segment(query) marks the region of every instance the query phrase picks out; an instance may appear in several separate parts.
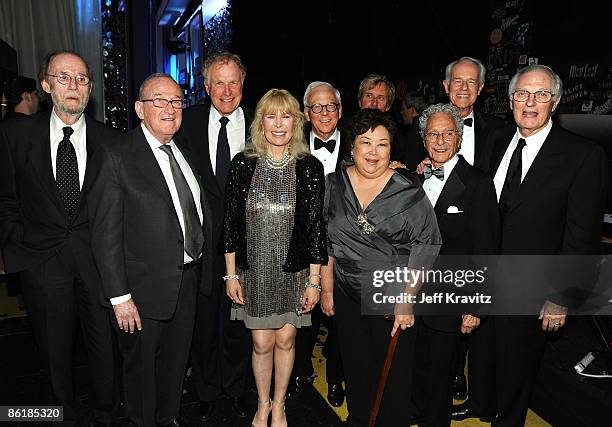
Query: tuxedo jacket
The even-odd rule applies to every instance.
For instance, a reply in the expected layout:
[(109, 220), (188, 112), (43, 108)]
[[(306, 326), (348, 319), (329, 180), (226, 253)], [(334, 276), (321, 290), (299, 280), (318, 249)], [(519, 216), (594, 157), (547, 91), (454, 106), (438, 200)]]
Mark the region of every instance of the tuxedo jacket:
[[(474, 130), (474, 166), (484, 172), (488, 172), (491, 165), (491, 156), (500, 132), (504, 132), (507, 128), (506, 124), (502, 119), (474, 110), (474, 120), (473, 124)], [(421, 161), (428, 156), (423, 143), (420, 133), (420, 129), (418, 118), (416, 118), (414, 124), (408, 132), (403, 150), (399, 152), (397, 160), (404, 162), (409, 169), (415, 169)]]
[[(608, 182), (606, 156), (601, 147), (583, 138), (573, 134), (554, 124), (552, 128), (524, 178), (512, 203), (502, 221), (501, 246), (501, 254), (534, 255), (567, 255), (596, 254), (600, 252), (600, 237)], [(516, 130), (506, 132), (495, 146), (491, 169), (490, 173), (493, 177)], [(562, 295), (558, 295), (557, 303), (571, 306), (571, 301)], [(556, 263), (554, 270), (558, 271), (562, 267), (561, 263)], [(564, 286), (561, 282), (552, 284), (553, 287)]]
[[(210, 204), (213, 217), (213, 240), (217, 254), (222, 254), (222, 244), (223, 212), (225, 188), (220, 187), (213, 171), (210, 157), (208, 129), (211, 103), (199, 104), (183, 111), (182, 126), (175, 138), (176, 143), (187, 148), (193, 153), (196, 170), (202, 177), (202, 187)], [(242, 107), (245, 120), (245, 144), (249, 143), (251, 125), (253, 117), (250, 111)], [(228, 159), (228, 171), (230, 162)]]
[[(490, 255), (497, 254), (499, 250), (500, 222), (496, 194), (492, 179), (477, 168), (471, 165), (460, 155), (458, 161), (448, 178), (439, 196), (434, 209), (442, 238), (442, 246), (438, 255)], [(423, 316), (424, 321), (430, 328), (451, 332), (458, 332), (462, 319), (458, 316), (439, 316)], [(438, 264), (435, 268), (444, 268)], [(469, 261), (469, 257), (465, 257), (465, 261)], [(438, 179), (434, 177), (429, 179)]]
[[(97, 173), (89, 195), (92, 244), (95, 259), (101, 276), (104, 293), (108, 299), (130, 293), (142, 317), (158, 320), (166, 320), (172, 317), (176, 307), (182, 278), (184, 262), (184, 245), (183, 232), (166, 181), (140, 126), (109, 147), (105, 147), (99, 151), (94, 163)], [(200, 289), (209, 282), (212, 266), (212, 219), (205, 193), (201, 190), (204, 240), (202, 256)], [(191, 167), (201, 187), (201, 180), (187, 149), (179, 148)]]
[(0, 128), (0, 236), (6, 272), (18, 272), (40, 264), (50, 258), (68, 244), (72, 249), (81, 273), (90, 272), (96, 277), (90, 246), (87, 199), (95, 172), (91, 167), (91, 161), (101, 147), (111, 142), (119, 133), (90, 118), (85, 115), (86, 130), (87, 165), (78, 208), (72, 218), (67, 215), (60, 199), (52, 169), (50, 141), (50, 111), (4, 122)]

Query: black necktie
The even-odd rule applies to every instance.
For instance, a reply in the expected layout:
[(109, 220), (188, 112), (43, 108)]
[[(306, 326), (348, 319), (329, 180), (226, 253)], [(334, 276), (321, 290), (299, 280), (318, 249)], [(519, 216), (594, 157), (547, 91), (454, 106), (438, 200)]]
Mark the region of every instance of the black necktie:
[(426, 180), (433, 176), (437, 177), (441, 182), (444, 178), (444, 168), (442, 165), (440, 168), (436, 169), (432, 169), (431, 165), (425, 165), (423, 173), (424, 175), (424, 179)]
[(202, 226), (200, 222), (195, 202), (190, 188), (178, 163), (175, 158), (170, 146), (163, 144), (160, 148), (168, 155), (175, 186), (177, 191), (184, 221), (184, 228), (185, 241), (184, 245), (185, 251), (193, 260), (197, 260), (201, 252), (204, 241)]
[(526, 143), (525, 139), (519, 138), (517, 146), (514, 150), (511, 157), (500, 197), (499, 204), (502, 217), (507, 213), (515, 197), (520, 185), (522, 174), (522, 149), (525, 147)]
[(59, 194), (66, 212), (70, 216), (74, 215), (78, 206), (80, 194), (80, 190), (78, 164), (75, 150), (70, 140), (70, 137), (74, 131), (71, 127), (63, 127), (64, 138), (59, 143), (56, 159), (56, 183)]
[(230, 120), (224, 116), (219, 119), (221, 126), (218, 137), (216, 156), (216, 166), (215, 175), (222, 192), (224, 191), (229, 169), (231, 158), (226, 126), (229, 121)]
[(331, 153), (333, 153), (336, 144), (336, 140), (332, 139), (328, 140), (329, 141), (323, 142), (320, 138), (316, 137), (314, 139), (314, 146), (315, 150), (317, 150), (324, 147), (325, 148)]
[(471, 118), (468, 118), (464, 119), (464, 125), (470, 127), (472, 127), (473, 121), (473, 119)]

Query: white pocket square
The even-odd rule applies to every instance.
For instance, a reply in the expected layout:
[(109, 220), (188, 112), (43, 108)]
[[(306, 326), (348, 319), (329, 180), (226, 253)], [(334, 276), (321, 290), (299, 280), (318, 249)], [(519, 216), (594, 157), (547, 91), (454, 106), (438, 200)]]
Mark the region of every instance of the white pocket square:
[(463, 211), (458, 209), (456, 206), (449, 206), (447, 209), (447, 213), (451, 214), (462, 213), (463, 213)]

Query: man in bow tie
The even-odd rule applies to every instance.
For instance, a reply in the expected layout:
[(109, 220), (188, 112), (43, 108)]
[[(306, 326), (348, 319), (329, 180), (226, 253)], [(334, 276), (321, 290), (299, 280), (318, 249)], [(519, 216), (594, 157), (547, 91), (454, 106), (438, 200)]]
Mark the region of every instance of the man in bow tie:
[[(452, 255), (470, 261), (470, 255), (487, 255), (497, 253), (499, 237), (499, 225), (497, 201), (492, 180), (481, 171), (471, 165), (459, 154), (463, 133), (463, 121), (457, 108), (449, 104), (435, 104), (424, 110), (419, 120), (420, 132), (431, 162), (425, 170), (423, 188), (434, 209), (443, 241), (440, 255)], [(453, 366), (452, 359), (458, 345), (460, 334), (471, 334), (480, 324), (480, 319), (473, 314), (447, 315), (438, 312), (422, 316), (423, 327), (419, 329), (416, 377), (421, 392), (414, 397), (422, 419), (422, 425), (450, 425), (452, 400)], [(448, 260), (439, 259), (436, 269), (445, 270), (450, 265), (440, 263)]]
[[(344, 157), (345, 151), (342, 146), (341, 133), (338, 127), (338, 122), (342, 115), (342, 109), (341, 96), (338, 90), (329, 83), (320, 81), (314, 81), (307, 86), (303, 99), (305, 118), (311, 125), (309, 130), (306, 126), (306, 137), (312, 154), (323, 164), (325, 176), (335, 171)], [(311, 358), (316, 341), (320, 325), (323, 318), (321, 308), (318, 304), (312, 312), (312, 327), (299, 329), (296, 339), (296, 358), (288, 392), (289, 397), (298, 394), (306, 381), (310, 382), (314, 373)], [(326, 380), (328, 384), (328, 402), (337, 407), (342, 405), (344, 398), (344, 390), (342, 386), (343, 377), (338, 346), (335, 318), (331, 317), (324, 320), (329, 332), (325, 343), (326, 355)]]

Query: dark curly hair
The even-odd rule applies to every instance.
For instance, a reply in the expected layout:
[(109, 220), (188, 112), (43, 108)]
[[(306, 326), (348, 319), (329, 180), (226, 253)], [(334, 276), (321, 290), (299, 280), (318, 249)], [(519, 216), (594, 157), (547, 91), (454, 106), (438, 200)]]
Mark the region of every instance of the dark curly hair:
[(393, 146), (393, 141), (397, 131), (397, 126), (393, 117), (389, 114), (376, 109), (371, 109), (367, 108), (359, 111), (351, 120), (350, 125), (348, 128), (348, 134), (351, 148), (353, 145), (356, 137), (379, 126), (386, 128), (390, 135), (390, 145)]

